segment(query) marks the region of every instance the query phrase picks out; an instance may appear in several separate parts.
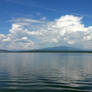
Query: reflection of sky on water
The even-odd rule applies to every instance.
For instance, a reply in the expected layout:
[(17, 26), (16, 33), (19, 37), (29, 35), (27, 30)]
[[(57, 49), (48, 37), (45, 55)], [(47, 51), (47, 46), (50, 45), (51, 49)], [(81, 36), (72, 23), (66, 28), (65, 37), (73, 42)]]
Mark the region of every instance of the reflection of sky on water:
[[(0, 81), (3, 80), (20, 81), (27, 83), (29, 82), (32, 83), (45, 83), (46, 81), (51, 82), (63, 83), (67, 83), (67, 85), (74, 86), (79, 86), (81, 85), (77, 83), (92, 83), (92, 63), (91, 59), (92, 55), (90, 54), (71, 54), (67, 53), (69, 54), (58, 53), (60, 54), (52, 53), (54, 54), (46, 53), (24, 53), (26, 54), (20, 53), (22, 54), (18, 53), (8, 54), (0, 53)], [(1, 85), (4, 84), (2, 81)], [(18, 82), (14, 83), (17, 84), (17, 83)]]

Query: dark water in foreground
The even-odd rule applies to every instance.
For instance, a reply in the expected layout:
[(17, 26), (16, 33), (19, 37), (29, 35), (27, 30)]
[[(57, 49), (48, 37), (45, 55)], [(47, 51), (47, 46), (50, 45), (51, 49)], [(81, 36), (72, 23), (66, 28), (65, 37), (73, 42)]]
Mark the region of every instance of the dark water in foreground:
[(67, 53), (46, 53), (0, 53), (0, 92), (92, 92), (92, 54), (74, 54), (76, 53), (71, 54)]

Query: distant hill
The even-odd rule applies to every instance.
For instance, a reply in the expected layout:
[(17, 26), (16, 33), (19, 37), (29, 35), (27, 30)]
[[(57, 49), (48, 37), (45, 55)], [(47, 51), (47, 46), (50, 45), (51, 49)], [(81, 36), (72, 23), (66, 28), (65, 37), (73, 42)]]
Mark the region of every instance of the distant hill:
[(50, 47), (41, 49), (37, 49), (27, 50), (22, 50), (12, 51), (8, 51), (11, 52), (56, 52), (69, 51), (83, 51), (81, 49), (77, 48), (70, 47), (64, 46), (59, 46), (55, 47)]
[(56, 47), (50, 47), (42, 49), (40, 49), (38, 50), (45, 51), (78, 51), (82, 49), (70, 47), (64, 46), (58, 46)]
[(55, 53), (53, 52), (59, 53), (57, 52), (64, 53), (62, 52), (67, 53), (92, 53), (92, 50), (85, 50), (78, 48), (71, 47), (65, 46), (58, 46), (56, 47), (51, 47), (40, 49), (24, 50), (16, 50), (18, 51), (14, 50), (9, 50), (11, 51), (5, 50), (0, 50), (0, 52), (4, 52), (8, 53), (6, 52), (11, 53), (28, 53), (35, 52), (33, 53), (40, 52), (38, 53), (43, 52), (49, 52), (47, 53), (51, 52)]
[(8, 52), (8, 50), (0, 50), (0, 52)]

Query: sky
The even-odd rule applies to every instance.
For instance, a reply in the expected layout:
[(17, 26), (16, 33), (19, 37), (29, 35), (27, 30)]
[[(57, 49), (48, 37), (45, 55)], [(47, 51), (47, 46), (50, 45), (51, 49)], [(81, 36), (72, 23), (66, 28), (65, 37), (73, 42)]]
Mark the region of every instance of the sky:
[(22, 50), (27, 49), (25, 50), (32, 49), (36, 49), (49, 47), (62, 46), (75, 47), (79, 48), (90, 49), (92, 50), (92, 7), (92, 0), (0, 0), (0, 49)]

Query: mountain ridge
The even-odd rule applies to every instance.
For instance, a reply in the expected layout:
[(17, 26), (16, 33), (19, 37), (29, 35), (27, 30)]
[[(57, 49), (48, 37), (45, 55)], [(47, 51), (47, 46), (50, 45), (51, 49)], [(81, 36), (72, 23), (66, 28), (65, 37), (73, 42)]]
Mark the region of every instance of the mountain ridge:
[(69, 51), (74, 50), (72, 51), (78, 50), (82, 50), (79, 48), (77, 48), (65, 46), (58, 46), (54, 47), (50, 47), (41, 49), (38, 50), (43, 50), (56, 51)]
[(59, 53), (57, 52), (63, 53), (61, 52), (69, 53), (73, 53), (71, 52), (78, 53), (92, 53), (92, 50), (86, 50), (78, 48), (65, 46), (57, 46), (55, 47), (50, 47), (39, 49), (25, 50), (0, 50), (0, 52), (4, 52), (8, 53), (6, 52), (15, 53), (25, 53), (29, 52), (27, 53), (36, 52), (40, 52), (38, 53), (43, 52), (54, 52), (52, 53), (56, 52)]

